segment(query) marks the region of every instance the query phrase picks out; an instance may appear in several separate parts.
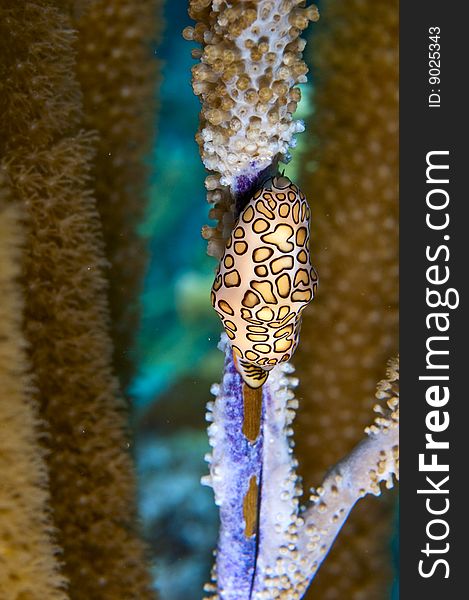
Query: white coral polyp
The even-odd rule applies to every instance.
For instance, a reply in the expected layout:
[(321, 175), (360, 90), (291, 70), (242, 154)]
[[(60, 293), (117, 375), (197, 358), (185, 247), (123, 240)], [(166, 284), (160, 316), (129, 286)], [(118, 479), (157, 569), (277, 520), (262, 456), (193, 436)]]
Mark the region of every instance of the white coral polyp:
[(232, 186), (237, 176), (256, 174), (268, 167), (276, 157), (285, 157), (293, 143), (294, 135), (304, 130), (304, 125), (292, 117), (301, 95), (295, 85), (306, 81), (307, 68), (301, 57), (305, 43), (299, 36), (310, 20), (318, 20), (317, 7), (300, 8), (301, 0), (262, 0), (232, 4), (224, 0), (210, 2), (203, 0), (190, 0), (190, 14), (198, 22), (195, 28), (187, 28), (184, 32), (185, 37), (201, 43), (204, 51), (195, 53), (201, 60), (193, 69), (193, 89), (202, 102), (200, 131), (197, 137), (203, 162), (207, 169), (220, 173), (222, 185)]

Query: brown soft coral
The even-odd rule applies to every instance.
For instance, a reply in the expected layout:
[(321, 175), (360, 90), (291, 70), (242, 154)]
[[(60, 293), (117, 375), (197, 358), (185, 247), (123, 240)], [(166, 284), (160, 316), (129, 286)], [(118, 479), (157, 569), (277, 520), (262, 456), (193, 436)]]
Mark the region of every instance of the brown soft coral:
[[(306, 311), (299, 350), (295, 358), (301, 383), (302, 409), (297, 423), (299, 452), (307, 483), (318, 483), (328, 467), (349, 451), (359, 438), (369, 414), (369, 399), (386, 360), (397, 351), (398, 284), (398, 4), (396, 0), (386, 3), (369, 0), (352, 0), (348, 3), (330, 0), (322, 13), (317, 38), (313, 37), (310, 48), (316, 78), (315, 113), (308, 127), (316, 139), (313, 153), (305, 157), (301, 184), (312, 205), (312, 255), (319, 272), (320, 285), (314, 305)], [(355, 511), (316, 580), (312, 594), (325, 600), (343, 598), (374, 600), (385, 597), (390, 574), (386, 546), (389, 533), (389, 508), (382, 502), (366, 500)]]
[(41, 417), (48, 423), (48, 437), (51, 502), (61, 545), (64, 551), (65, 572), (70, 582), (70, 596), (75, 599), (151, 598), (150, 577), (146, 569), (142, 545), (134, 531), (134, 488), (132, 464), (128, 451), (124, 405), (111, 365), (112, 359), (106, 284), (103, 271), (106, 264), (99, 215), (90, 190), (90, 167), (96, 137), (81, 129), (81, 95), (74, 73), (74, 52), (75, 34), (60, 2), (37, 0), (29, 3), (2, 2), (0, 12), (0, 55), (2, 59), (2, 101), (6, 114), (0, 124), (1, 166), (10, 176), (13, 200), (25, 212), (27, 225), (23, 265), (25, 298), (24, 334), (29, 343), (29, 358), (34, 375)]
[(102, 221), (106, 256), (110, 264), (109, 296), (110, 300), (111, 328), (115, 350), (114, 361), (123, 387), (129, 383), (133, 366), (130, 354), (139, 320), (138, 298), (141, 288), (146, 259), (145, 242), (136, 232), (146, 206), (145, 193), (148, 171), (143, 159), (149, 151), (152, 139), (157, 69), (158, 64), (153, 54), (151, 45), (156, 35), (159, 0), (76, 0), (74, 26), (78, 29), (77, 46), (77, 73), (83, 94), (84, 126), (99, 133), (95, 146), (96, 154), (92, 169), (92, 179), (98, 212)]
[(22, 252), (25, 238), (24, 225), (21, 218), (22, 210), (12, 204), (5, 176), (0, 178), (0, 287), (2, 294), (0, 305), (0, 387), (2, 395), (0, 402), (0, 588), (3, 600), (18, 600), (25, 597), (34, 600), (66, 600), (65, 579), (60, 573), (59, 550), (55, 545), (49, 504), (48, 479), (44, 453), (39, 438), (38, 408), (26, 353), (26, 343), (22, 329), (23, 305), (23, 291), (20, 282)]

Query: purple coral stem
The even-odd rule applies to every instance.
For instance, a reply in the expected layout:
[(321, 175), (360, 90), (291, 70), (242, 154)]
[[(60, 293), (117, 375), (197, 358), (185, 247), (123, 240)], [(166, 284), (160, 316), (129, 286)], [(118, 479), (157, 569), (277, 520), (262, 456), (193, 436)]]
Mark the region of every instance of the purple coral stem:
[[(217, 550), (216, 576), (219, 597), (223, 600), (238, 600), (250, 598), (254, 581), (258, 540), (258, 533), (247, 537), (244, 513), (244, 500), (252, 477), (255, 477), (260, 488), (262, 475), (263, 438), (261, 421), (261, 432), (254, 443), (250, 442), (243, 433), (244, 410), (243, 391), (243, 382), (234, 364), (231, 351), (227, 343), (223, 380), (220, 386), (214, 409), (215, 417), (211, 433), (211, 441), (214, 446), (211, 473), (217, 503), (220, 507), (220, 529)], [(262, 413), (261, 420), (265, 417)]]

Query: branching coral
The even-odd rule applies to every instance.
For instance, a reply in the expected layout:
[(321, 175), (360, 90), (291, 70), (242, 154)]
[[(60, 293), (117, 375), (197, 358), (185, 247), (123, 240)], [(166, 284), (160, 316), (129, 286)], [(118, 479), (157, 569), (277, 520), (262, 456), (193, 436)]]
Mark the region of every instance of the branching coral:
[(72, 598), (151, 598), (149, 575), (146, 570), (142, 546), (133, 529), (134, 510), (132, 466), (128, 452), (124, 406), (111, 366), (112, 346), (108, 332), (109, 318), (103, 269), (105, 262), (99, 216), (89, 186), (94, 136), (82, 130), (80, 92), (74, 73), (74, 51), (75, 35), (60, 2), (38, 0), (34, 3), (0, 2), (0, 44), (3, 117), (0, 124), (1, 167), (11, 179), (12, 201), (25, 212), (27, 225), (23, 264), (25, 303), (24, 334), (29, 343), (29, 354), (41, 416), (47, 422), (51, 500)]
[[(212, 455), (206, 457), (210, 464), (210, 476), (203, 479), (203, 483), (213, 486), (215, 494), (215, 502), (220, 508), (221, 526), (217, 551), (216, 578), (221, 597), (233, 600), (250, 597), (255, 571), (257, 544), (257, 523), (250, 523), (246, 516), (246, 502), (252, 487), (256, 497), (261, 483), (261, 470), (264, 441), (263, 431), (253, 442), (244, 435), (243, 426), (244, 417), (243, 404), (238, 401), (243, 393), (243, 382), (234, 365), (230, 346), (225, 335), (219, 349), (225, 352), (225, 363), (224, 376), (221, 386), (216, 385), (211, 388), (216, 398), (215, 402), (208, 404), (207, 420), (212, 422), (209, 428), (210, 444), (213, 448)], [(207, 591), (218, 588), (209, 585)], [(262, 413), (260, 425), (266, 418)], [(251, 499), (257, 504), (257, 498)]]
[(300, 98), (300, 91), (294, 85), (306, 80), (307, 68), (301, 57), (306, 42), (299, 37), (310, 21), (319, 18), (316, 7), (301, 8), (302, 0), (256, 0), (234, 4), (220, 0), (191, 0), (189, 14), (198, 24), (184, 30), (185, 38), (202, 44), (202, 49), (193, 50), (193, 56), (201, 61), (193, 69), (193, 90), (200, 97), (202, 106), (199, 132), (196, 137), (204, 164), (213, 174), (207, 177), (208, 202), (215, 204), (210, 216), (219, 221), (217, 228), (205, 228), (203, 234), (209, 241), (209, 254), (220, 258), (236, 214), (239, 210), (239, 202), (252, 191), (261, 173), (275, 164), (279, 158), (288, 159), (288, 149), (295, 145), (294, 134), (304, 129), (301, 122), (293, 120), (292, 115)]
[[(301, 408), (296, 429), (301, 470), (308, 483), (320, 480), (327, 469), (351, 449), (368, 420), (370, 394), (387, 358), (397, 352), (398, 286), (398, 3), (355, 0), (347, 3), (337, 0), (328, 0), (309, 46), (315, 77), (315, 111), (307, 125), (315, 146), (303, 158), (301, 185), (311, 203), (312, 219), (312, 253), (319, 272), (321, 287), (313, 309), (304, 313), (301, 341), (295, 360), (301, 382), (299, 390)], [(389, 553), (390, 508), (386, 503), (369, 500), (356, 509), (314, 584), (311, 594), (328, 600), (345, 597), (374, 600), (386, 595), (391, 575)]]
[[(334, 319), (329, 312), (318, 318), (329, 328), (325, 336), (310, 333), (306, 351), (315, 343), (318, 356), (326, 356), (331, 369), (323, 373), (320, 361), (308, 361), (309, 376), (327, 375), (326, 387), (335, 398), (339, 395), (334, 377), (350, 377), (364, 387), (357, 410), (348, 406), (338, 418), (355, 411), (355, 422), (365, 426), (376, 367), (384, 352), (390, 356), (395, 322), (395, 245), (387, 243), (395, 231), (396, 150), (395, 145), (395, 76), (397, 63), (392, 45), (393, 31), (383, 33), (383, 27), (393, 29), (397, 18), (396, 6), (370, 8), (361, 0), (352, 16), (348, 5), (343, 19), (337, 11), (335, 27), (344, 33), (346, 60), (337, 39), (331, 37), (330, 48), (339, 58), (339, 63), (327, 66), (332, 82), (337, 78), (344, 88), (338, 87), (327, 99), (323, 129), (318, 128), (318, 136), (329, 127), (337, 137), (330, 148), (341, 156), (330, 170), (327, 154), (321, 156), (321, 166), (329, 181), (318, 178), (311, 189), (324, 189), (348, 235), (324, 237), (322, 243), (340, 255), (338, 278), (319, 262), (321, 277), (329, 277), (342, 293), (332, 299)], [(338, 464), (307, 508), (299, 512), (295, 465), (287, 440), (291, 408), (287, 381), (279, 382), (288, 366), (276, 367), (263, 387), (258, 437), (247, 443), (244, 427), (251, 410), (235, 364), (227, 349), (224, 378), (209, 418), (212, 445), (211, 478), (220, 507), (221, 525), (216, 570), (217, 586), (206, 588), (219, 598), (301, 598), (358, 497), (379, 491), (378, 481), (391, 482), (392, 474), (397, 474), (397, 430), (392, 400), (380, 425), (368, 430), (368, 439), (352, 450), (359, 436), (357, 429), (341, 431), (340, 422), (328, 420), (335, 439), (342, 439), (345, 450), (333, 457), (319, 448), (329, 467), (349, 451), (348, 458)], [(193, 87), (202, 102), (201, 124), (197, 137), (204, 165), (215, 173), (207, 178), (208, 200), (216, 205), (209, 215), (220, 222), (215, 228), (205, 228), (202, 235), (209, 240), (208, 253), (220, 259), (234, 222), (259, 184), (287, 151), (295, 128), (292, 122), (293, 104), (275, 89), (295, 93), (292, 82), (303, 81), (306, 70), (301, 59), (303, 44), (295, 41), (302, 28), (317, 15), (315, 9), (305, 9), (298, 18), (297, 5), (305, 3), (278, 2), (226, 3), (193, 1), (190, 13), (199, 23), (185, 31), (185, 37), (202, 43), (202, 49), (192, 52), (202, 62), (193, 69)], [(370, 369), (370, 353), (363, 353), (357, 370), (354, 354), (344, 351), (346, 344), (363, 347), (375, 330), (379, 309), (371, 313), (368, 328), (347, 295), (362, 297), (361, 270), (364, 264), (372, 282), (385, 282), (378, 294), (369, 292), (371, 305), (376, 308), (384, 298), (391, 310), (377, 326), (387, 343), (381, 346), (377, 363)], [(346, 210), (349, 206), (358, 225), (363, 223), (364, 212), (356, 208), (374, 185), (371, 174), (364, 176), (359, 201), (350, 193), (344, 199), (334, 194), (334, 178), (346, 187), (355, 185), (355, 174), (341, 170), (342, 164), (357, 167), (371, 164), (367, 153), (379, 163), (375, 176), (391, 183), (383, 193), (384, 205), (371, 209), (366, 227), (350, 230)], [(371, 118), (382, 130), (367, 143), (370, 125), (365, 112), (357, 109), (355, 85), (360, 87), (364, 104), (371, 104)], [(383, 67), (390, 80), (379, 90), (387, 95), (384, 110), (368, 96), (374, 89), (373, 77), (382, 77)], [(362, 239), (379, 234), (385, 221), (388, 237), (371, 252), (360, 252)], [(350, 330), (336, 331), (335, 322), (353, 314)], [(330, 108), (343, 101), (347, 118), (342, 122)], [(308, 436), (319, 440), (318, 423), (308, 424)], [(383, 278), (379, 267), (369, 268), (375, 260), (390, 267)], [(282, 17), (299, 20), (292, 29), (285, 29)], [(276, 46), (276, 36), (281, 33), (286, 44)], [(317, 402), (325, 402), (327, 394), (319, 393)], [(264, 87), (264, 72), (269, 76), (267, 92)], [(331, 362), (331, 349), (341, 357)], [(352, 329), (364, 325), (358, 334), (351, 335)], [(316, 392), (315, 378), (307, 391)], [(314, 209), (317, 194), (309, 194)], [(342, 75), (351, 63), (354, 72)], [(276, 64), (269, 71), (268, 57)], [(383, 163), (383, 148), (390, 164)], [(355, 28), (362, 36), (357, 44)], [(285, 113), (278, 112), (279, 105), (287, 108)], [(349, 60), (359, 49), (357, 60)], [(348, 402), (350, 394), (340, 396)]]
[[(309, 504), (301, 508), (298, 501), (302, 489), (295, 472), (297, 462), (292, 455), (291, 424), (298, 404), (291, 390), (299, 383), (288, 375), (293, 371), (289, 364), (276, 367), (263, 388), (262, 434), (253, 446), (242, 433), (243, 416), (237, 401), (242, 380), (233, 365), (230, 347), (226, 337), (220, 347), (225, 353), (225, 373), (221, 386), (214, 386), (215, 402), (208, 405), (209, 434), (213, 452), (209, 458), (211, 476), (203, 481), (214, 487), (216, 503), (220, 506), (221, 526), (216, 564), (213, 575), (216, 585), (208, 584), (206, 588), (212, 598), (235, 600), (246, 598), (268, 599), (272, 598), (297, 599), (301, 598), (331, 547), (338, 533), (356, 502), (367, 494), (379, 495), (381, 482), (392, 488), (393, 476), (398, 477), (399, 368), (397, 359), (390, 362), (386, 380), (379, 383), (376, 396), (379, 401), (375, 408), (378, 415), (372, 425), (366, 428), (366, 437), (326, 475), (321, 486), (312, 492)], [(258, 477), (261, 472), (258, 536), (252, 533), (245, 515), (246, 494)]]
[(123, 386), (128, 384), (132, 369), (130, 352), (138, 323), (138, 296), (141, 286), (145, 261), (145, 244), (137, 231), (145, 206), (145, 188), (148, 174), (143, 159), (148, 152), (152, 136), (157, 63), (153, 55), (151, 46), (156, 34), (158, 0), (147, 0), (136, 3), (130, 0), (76, 0), (74, 25), (77, 29), (77, 75), (83, 94), (84, 126), (99, 133), (95, 143), (96, 153), (92, 168), (92, 183), (103, 228), (106, 256), (110, 264), (109, 288), (111, 327), (115, 349), (114, 362)]
[(60, 571), (59, 550), (54, 541), (47, 486), (48, 478), (43, 449), (39, 441), (39, 431), (38, 408), (34, 400), (34, 383), (29, 372), (24, 335), (22, 329), (23, 295), (20, 282), (22, 249), (25, 239), (24, 225), (20, 217), (22, 211), (11, 203), (5, 178), (0, 179), (0, 287), (2, 294), (0, 305), (0, 384), (2, 392), (0, 403), (0, 583), (1, 596), (5, 600), (35, 599), (66, 600), (65, 580)]

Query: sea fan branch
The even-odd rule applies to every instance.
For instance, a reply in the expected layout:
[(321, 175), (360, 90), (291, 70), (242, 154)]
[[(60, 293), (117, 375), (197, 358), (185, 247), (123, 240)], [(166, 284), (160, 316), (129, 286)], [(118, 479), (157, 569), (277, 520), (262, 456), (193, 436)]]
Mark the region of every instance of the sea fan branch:
[[(379, 495), (382, 481), (389, 488), (398, 476), (399, 368), (397, 359), (390, 361), (387, 379), (379, 383), (376, 396), (381, 402), (374, 407), (378, 415), (372, 425), (366, 428), (366, 436), (348, 455), (329, 471), (320, 487), (311, 491), (310, 503), (304, 508), (297, 502), (302, 490), (296, 471), (297, 462), (293, 455), (290, 426), (298, 403), (291, 390), (298, 384), (290, 375), (294, 369), (288, 364), (276, 367), (263, 388), (263, 403), (262, 436), (257, 444), (251, 447), (242, 433), (242, 415), (237, 398), (242, 393), (241, 380), (231, 360), (231, 350), (225, 334), (219, 347), (225, 352), (225, 374), (221, 385), (211, 389), (216, 396), (216, 403), (209, 403), (210, 442), (214, 449), (209, 459), (211, 475), (203, 482), (213, 486), (217, 503), (220, 507), (221, 527), (213, 583), (205, 586), (210, 598), (237, 600), (281, 598), (288, 599), (301, 598), (318, 570), (356, 502), (367, 494)], [(250, 478), (261, 473), (259, 527), (255, 537), (245, 537), (246, 524), (242, 509)]]

